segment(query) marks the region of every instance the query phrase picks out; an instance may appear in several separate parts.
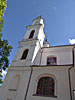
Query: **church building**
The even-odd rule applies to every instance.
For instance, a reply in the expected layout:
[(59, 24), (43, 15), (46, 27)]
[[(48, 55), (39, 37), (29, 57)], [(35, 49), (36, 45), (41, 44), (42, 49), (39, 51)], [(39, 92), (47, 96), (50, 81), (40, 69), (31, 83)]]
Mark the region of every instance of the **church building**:
[(11, 64), (11, 65), (8, 69), (8, 71), (4, 81), (2, 85), (2, 87), (0, 87), (0, 100), (75, 100), (75, 45), (71, 45), (55, 46), (50, 46), (46, 38), (45, 39), (44, 26), (44, 20), (41, 16), (34, 19), (33, 18), (32, 25), (27, 26), (26, 29), (27, 29), (24, 38), (19, 43), (19, 45), (18, 50), (14, 59)]

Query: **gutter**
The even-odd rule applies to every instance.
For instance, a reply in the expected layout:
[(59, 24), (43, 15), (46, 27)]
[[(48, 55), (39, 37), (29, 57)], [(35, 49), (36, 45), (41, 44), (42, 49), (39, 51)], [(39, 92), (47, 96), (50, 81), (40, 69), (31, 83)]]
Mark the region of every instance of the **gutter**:
[(72, 94), (71, 90), (72, 90), (71, 86), (71, 82), (70, 71), (74, 66), (74, 46), (72, 51), (73, 57), (73, 63), (72, 67), (71, 67), (68, 69), (69, 81), (70, 93), (70, 100), (72, 100)]
[(24, 100), (26, 100), (27, 96), (30, 83), (33, 70), (34, 69), (30, 66), (31, 67), (31, 71), (28, 83), (25, 96)]

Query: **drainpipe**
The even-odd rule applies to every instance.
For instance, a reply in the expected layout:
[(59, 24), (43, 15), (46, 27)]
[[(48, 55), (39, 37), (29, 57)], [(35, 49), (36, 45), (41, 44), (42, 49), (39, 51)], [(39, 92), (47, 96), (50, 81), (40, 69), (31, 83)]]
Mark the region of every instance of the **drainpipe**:
[(68, 69), (68, 70), (69, 82), (70, 94), (70, 100), (72, 100), (72, 96), (71, 89), (71, 80), (70, 75), (70, 71), (73, 67), (73, 66)]
[(32, 66), (29, 67), (31, 67), (31, 71), (28, 83), (25, 96), (24, 100), (26, 100), (28, 92), (29, 87), (32, 74), (33, 70)]
[(70, 99), (72, 100), (72, 96), (71, 89), (72, 91), (71, 86), (71, 82), (70, 71), (74, 66), (74, 46), (72, 51), (73, 57), (73, 63), (72, 67), (71, 67), (68, 69), (69, 81), (70, 93)]

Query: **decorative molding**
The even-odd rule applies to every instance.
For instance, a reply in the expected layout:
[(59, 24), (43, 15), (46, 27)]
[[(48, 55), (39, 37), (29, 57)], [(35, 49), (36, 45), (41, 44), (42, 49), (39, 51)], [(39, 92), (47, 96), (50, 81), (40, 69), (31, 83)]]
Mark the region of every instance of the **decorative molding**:
[(7, 69), (10, 71), (15, 71), (13, 70), (18, 71), (31, 71), (31, 67), (29, 66), (24, 66), (26, 67), (22, 66), (13, 66), (15, 67), (11, 66), (11, 67)]
[(32, 25), (26, 26), (27, 30), (28, 30), (32, 28), (37, 28), (35, 27), (40, 28), (38, 27), (42, 26), (42, 24), (34, 24), (36, 25)]
[(45, 95), (33, 94), (33, 96), (36, 96), (47, 97), (57, 98), (57, 96), (53, 95), (55, 96)]
[(7, 89), (10, 91), (17, 91), (17, 89)]

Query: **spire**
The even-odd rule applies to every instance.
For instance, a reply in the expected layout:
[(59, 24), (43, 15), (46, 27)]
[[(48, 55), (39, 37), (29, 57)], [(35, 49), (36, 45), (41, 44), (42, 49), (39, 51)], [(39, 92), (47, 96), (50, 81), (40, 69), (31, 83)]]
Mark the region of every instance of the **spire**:
[(44, 47), (49, 47), (50, 46), (47, 40), (47, 38), (46, 38), (44, 43)]
[(45, 41), (46, 43), (47, 41), (47, 37)]
[(34, 20), (43, 19), (42, 16), (39, 16), (34, 19), (33, 18), (33, 22)]

